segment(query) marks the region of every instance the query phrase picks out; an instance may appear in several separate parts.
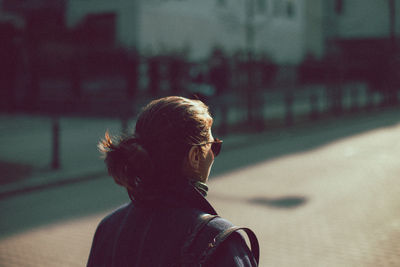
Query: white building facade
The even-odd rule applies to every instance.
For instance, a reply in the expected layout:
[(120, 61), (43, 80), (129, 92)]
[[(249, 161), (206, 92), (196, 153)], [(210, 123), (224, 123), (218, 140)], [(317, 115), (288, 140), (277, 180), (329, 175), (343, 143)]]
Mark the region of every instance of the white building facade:
[[(390, 34), (390, 9), (394, 8), (394, 30), (397, 37), (400, 33), (400, 0), (330, 0), (325, 2), (324, 12), (328, 21), (326, 30), (328, 38), (352, 39), (387, 38)], [(392, 1), (393, 6), (389, 5)]]
[(150, 52), (155, 53), (165, 50), (179, 50), (188, 49), (192, 58), (197, 59), (206, 58), (215, 46), (221, 47), (229, 53), (249, 48), (249, 40), (246, 33), (250, 24), (254, 34), (251, 41), (251, 48), (254, 52), (265, 54), (276, 62), (286, 64), (296, 64), (302, 60), (305, 53), (304, 49), (305, 5), (304, 0), (180, 0), (149, 0), (145, 1), (121, 0), (112, 1), (100, 0), (69, 0), (67, 10), (67, 24), (71, 27), (78, 24), (80, 20), (90, 13), (115, 12), (117, 19), (117, 42), (124, 47), (136, 46), (143, 52)]
[[(119, 45), (127, 47), (137, 47), (142, 52), (156, 53), (171, 50), (190, 50), (189, 56), (194, 59), (206, 58), (215, 46), (221, 47), (229, 53), (250, 48), (256, 53), (265, 54), (278, 64), (299, 64), (307, 55), (311, 55), (318, 59), (323, 58), (326, 52), (326, 40), (340, 39), (389, 38), (390, 32), (390, 2), (392, 1), (395, 15), (392, 30), (397, 37), (400, 33), (400, 0), (202, 0), (113, 0), (69, 0), (66, 13), (67, 25), (72, 27), (78, 24), (87, 14), (111, 12), (116, 13), (116, 40)], [(250, 28), (253, 33), (251, 38), (246, 35)]]

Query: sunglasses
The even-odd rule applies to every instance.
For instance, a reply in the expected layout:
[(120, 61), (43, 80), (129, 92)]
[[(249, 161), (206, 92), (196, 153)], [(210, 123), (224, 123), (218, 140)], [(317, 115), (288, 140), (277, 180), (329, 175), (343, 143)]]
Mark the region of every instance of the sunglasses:
[(212, 141), (200, 144), (195, 144), (193, 145), (201, 146), (212, 143), (211, 148), (211, 149), (215, 157), (220, 153), (223, 141), (217, 138), (214, 138), (214, 141)]

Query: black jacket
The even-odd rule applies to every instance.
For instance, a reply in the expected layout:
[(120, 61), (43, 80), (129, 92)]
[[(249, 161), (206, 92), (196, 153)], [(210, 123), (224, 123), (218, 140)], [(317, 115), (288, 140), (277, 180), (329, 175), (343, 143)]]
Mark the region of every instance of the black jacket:
[[(209, 214), (216, 215), (216, 212), (208, 202), (195, 187), (188, 183), (156, 200), (144, 202), (132, 202), (121, 207), (103, 219), (97, 228), (93, 241), (87, 267), (112, 266), (136, 266), (141, 267), (164, 266), (172, 266), (180, 262), (181, 249), (191, 231), (198, 221), (198, 217), (203, 214)], [(229, 239), (222, 243), (210, 260), (209, 259), (205, 266), (257, 266), (253, 256), (240, 234), (234, 233)], [(226, 225), (226, 219), (216, 218), (208, 223), (206, 228), (198, 234), (202, 236), (220, 232)]]

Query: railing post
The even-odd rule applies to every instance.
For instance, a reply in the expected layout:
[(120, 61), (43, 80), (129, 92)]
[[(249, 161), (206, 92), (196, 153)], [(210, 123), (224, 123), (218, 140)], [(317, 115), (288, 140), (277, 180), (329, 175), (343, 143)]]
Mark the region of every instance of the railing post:
[(60, 168), (60, 159), (59, 155), (60, 151), (60, 135), (59, 118), (57, 117), (53, 117), (52, 120), (52, 157), (51, 168), (54, 170), (56, 170)]
[(319, 115), (318, 106), (318, 98), (316, 94), (314, 93), (313, 92), (310, 96), (310, 118), (311, 120), (315, 120), (318, 119)]
[(371, 110), (375, 107), (374, 98), (374, 93), (371, 88), (367, 88), (366, 91), (367, 89), (367, 101), (366, 108), (369, 112)]
[(351, 96), (351, 106), (350, 110), (354, 112), (358, 110), (359, 106), (358, 105), (358, 89), (356, 88), (351, 88), (351, 92), (350, 90)]
[(285, 120), (286, 126), (292, 126), (293, 124), (293, 105), (294, 99), (293, 92), (290, 91), (285, 94), (285, 112), (286, 110)]

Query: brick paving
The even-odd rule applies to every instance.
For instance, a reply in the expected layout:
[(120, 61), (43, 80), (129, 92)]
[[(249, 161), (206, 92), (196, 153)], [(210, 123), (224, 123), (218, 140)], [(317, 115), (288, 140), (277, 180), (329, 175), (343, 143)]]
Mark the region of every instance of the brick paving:
[[(380, 130), (354, 137), (310, 151), (283, 157), (232, 173), (213, 181), (212, 188), (218, 193), (210, 199), (223, 214), (238, 224), (246, 224), (255, 229), (261, 242), (262, 251), (261, 266), (400, 266), (400, 217), (398, 212), (400, 208), (400, 197), (398, 183), (400, 168), (396, 154), (400, 151), (400, 145), (396, 140), (400, 130), (400, 126), (394, 128)], [(284, 208), (271, 205), (271, 201), (265, 201), (266, 205), (259, 205), (260, 201), (254, 202), (253, 199), (277, 199), (299, 197), (307, 199), (297, 207)]]
[(103, 215), (99, 216), (92, 216), (35, 229), (6, 238), (0, 241), (0, 260), (1, 266), (17, 267), (26, 266), (38, 267), (41, 266), (58, 266), (62, 267), (77, 266), (84, 266), (86, 262), (90, 249), (91, 242), (96, 225)]

